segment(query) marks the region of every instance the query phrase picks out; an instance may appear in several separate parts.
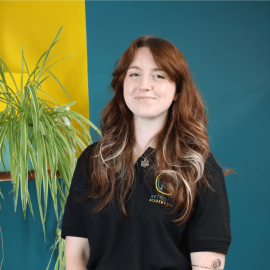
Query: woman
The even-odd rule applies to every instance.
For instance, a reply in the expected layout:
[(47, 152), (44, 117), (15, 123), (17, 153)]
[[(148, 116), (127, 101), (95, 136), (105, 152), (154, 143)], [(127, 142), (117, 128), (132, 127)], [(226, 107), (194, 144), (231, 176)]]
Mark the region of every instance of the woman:
[(145, 36), (135, 39), (117, 62), (111, 85), (115, 95), (102, 111), (101, 129), (103, 136), (101, 140), (88, 146), (78, 159), (65, 209), (62, 225), (62, 238), (66, 239), (65, 249), (67, 269), (116, 270), (120, 269), (137, 270), (149, 270), (224, 269), (225, 260), (231, 241), (229, 206), (224, 176), (232, 171), (224, 173), (215, 160), (209, 148), (209, 142), (206, 128), (207, 120), (203, 101), (195, 87), (187, 64), (181, 52), (169, 41), (153, 36)]

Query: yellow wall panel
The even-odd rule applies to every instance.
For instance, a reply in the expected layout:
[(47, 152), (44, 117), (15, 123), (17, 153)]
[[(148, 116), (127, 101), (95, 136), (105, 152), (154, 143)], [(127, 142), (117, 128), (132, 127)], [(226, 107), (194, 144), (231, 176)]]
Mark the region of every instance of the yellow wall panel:
[[(55, 44), (51, 51), (50, 55), (59, 52), (50, 60), (49, 64), (53, 63), (69, 55), (74, 54), (54, 65), (50, 70), (58, 78), (69, 94), (72, 101), (78, 101), (70, 109), (78, 112), (89, 119), (88, 83), (87, 76), (87, 59), (86, 36), (85, 9), (85, 1), (0, 1), (0, 53), (12, 73), (16, 74), (16, 78), (20, 78), (20, 74), (22, 66), (22, 57), (21, 53), (23, 44), (25, 58), (31, 72), (34, 69), (39, 58), (49, 47), (61, 26), (64, 26), (58, 38), (65, 37)], [(51, 77), (43, 83), (42, 89), (58, 102), (61, 106), (69, 102), (66, 95), (62, 89), (54, 79)], [(40, 93), (41, 98), (49, 100), (44, 94)], [(5, 108), (4, 104), (0, 104), (0, 111)], [(42, 78), (49, 74), (46, 71)], [(77, 122), (73, 125), (78, 128)], [(24, 74), (26, 70), (24, 66)]]

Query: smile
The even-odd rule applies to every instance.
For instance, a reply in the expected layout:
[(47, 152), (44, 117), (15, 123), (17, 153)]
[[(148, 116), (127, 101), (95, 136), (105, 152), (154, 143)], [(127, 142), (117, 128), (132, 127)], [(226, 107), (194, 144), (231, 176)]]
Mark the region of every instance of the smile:
[(146, 97), (136, 97), (136, 99), (141, 100), (151, 100), (156, 98)]

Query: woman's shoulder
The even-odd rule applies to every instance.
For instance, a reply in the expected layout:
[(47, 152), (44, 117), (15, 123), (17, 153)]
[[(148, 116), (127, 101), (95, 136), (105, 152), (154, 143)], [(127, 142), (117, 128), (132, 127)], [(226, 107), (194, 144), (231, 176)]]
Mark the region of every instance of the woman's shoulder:
[(222, 171), (222, 169), (214, 157), (212, 153), (210, 153), (210, 154), (206, 160), (205, 165), (205, 170), (207, 170), (207, 172), (211, 173), (215, 171), (220, 171), (218, 170)]
[(88, 186), (90, 182), (89, 179), (91, 179), (91, 173), (88, 173), (91, 171), (92, 165), (92, 161), (90, 164), (90, 158), (94, 153), (94, 148), (97, 144), (97, 142), (96, 142), (87, 146), (82, 152), (77, 161), (75, 171), (73, 176), (74, 186), (79, 186), (81, 190), (85, 190), (90, 186)]
[(94, 149), (98, 142), (96, 142), (87, 146), (82, 152), (77, 160), (76, 169), (76, 171), (80, 174), (80, 178), (85, 178), (86, 174), (88, 175), (89, 171), (91, 171), (92, 166), (92, 162), (90, 162), (90, 158), (94, 155)]
[(219, 192), (223, 192), (224, 193), (226, 188), (225, 187), (225, 180), (222, 168), (221, 167), (218, 163), (217, 160), (212, 153), (208, 156), (208, 157), (205, 163), (205, 169), (207, 180), (209, 185), (217, 191)]
[(87, 159), (91, 157), (89, 156), (92, 156), (94, 152), (94, 148), (95, 148), (98, 142), (94, 142), (96, 143), (93, 143), (87, 146), (82, 152), (78, 159), (78, 162), (82, 163), (85, 161), (86, 157)]

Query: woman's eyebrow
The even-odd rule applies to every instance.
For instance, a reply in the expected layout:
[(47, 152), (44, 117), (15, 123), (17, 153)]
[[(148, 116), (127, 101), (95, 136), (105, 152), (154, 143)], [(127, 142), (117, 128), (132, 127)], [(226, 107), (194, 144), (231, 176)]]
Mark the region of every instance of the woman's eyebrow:
[[(127, 69), (137, 69), (141, 71), (141, 68), (137, 66), (131, 66)], [(159, 68), (153, 68), (150, 70), (155, 71), (165, 71)]]

